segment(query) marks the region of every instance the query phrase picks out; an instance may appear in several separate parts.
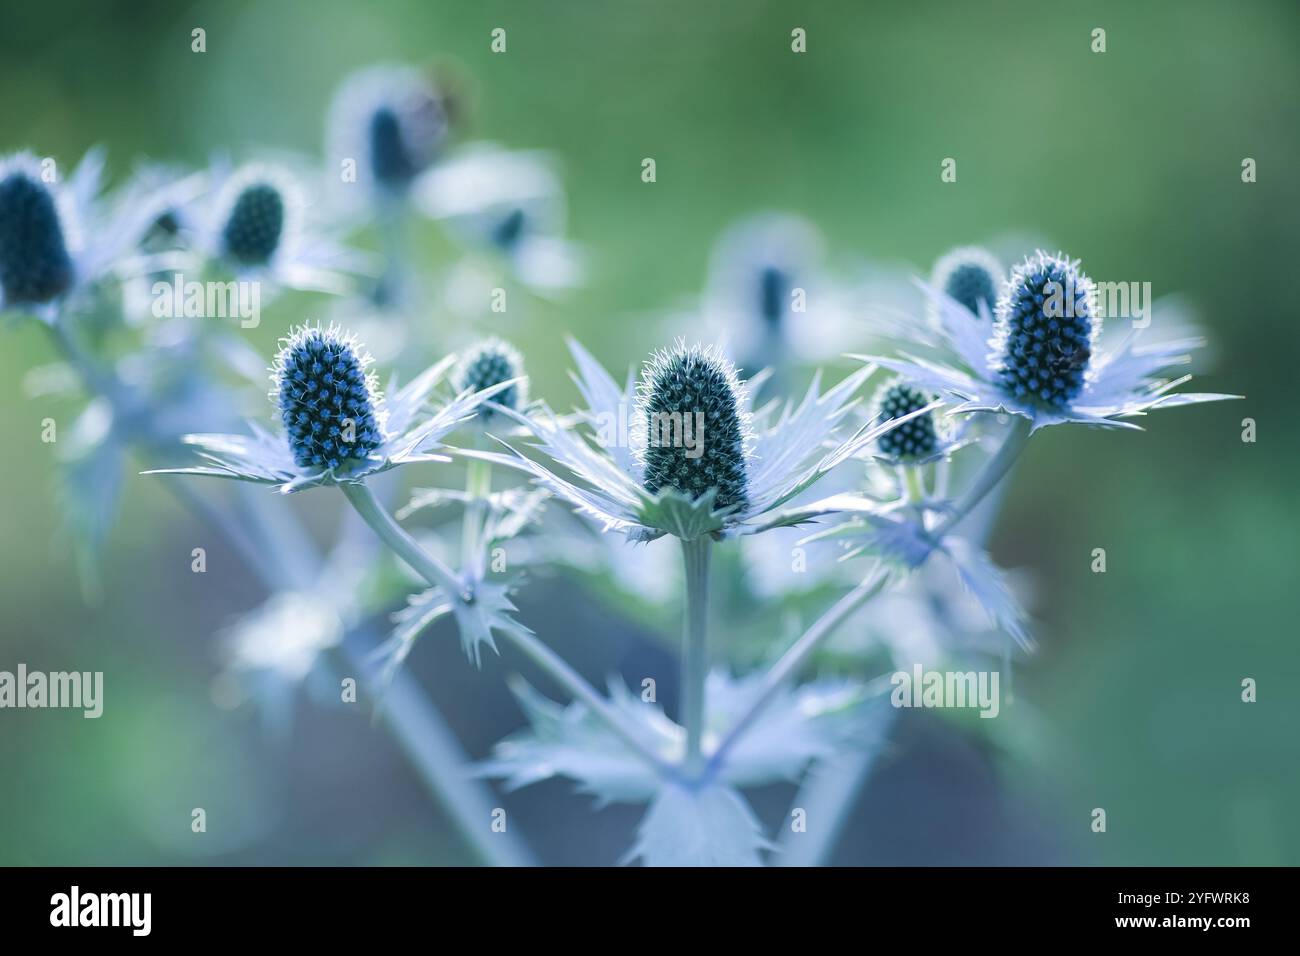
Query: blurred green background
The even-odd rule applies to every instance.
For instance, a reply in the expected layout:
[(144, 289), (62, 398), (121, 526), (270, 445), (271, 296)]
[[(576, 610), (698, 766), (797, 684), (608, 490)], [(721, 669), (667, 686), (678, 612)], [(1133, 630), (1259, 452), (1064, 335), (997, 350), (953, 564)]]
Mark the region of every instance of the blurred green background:
[[(1300, 698), (1297, 648), (1300, 432), (1293, 412), (1299, 314), (1287, 287), (1299, 252), (1300, 7), (1290, 0), (1255, 2), (744, 3), (293, 2), (5, 4), (0, 17), (0, 151), (29, 148), (67, 164), (104, 142), (117, 180), (142, 156), (199, 165), (218, 149), (245, 158), (264, 146), (319, 153), (326, 105), (339, 79), (372, 61), (454, 64), (473, 102), (467, 135), (556, 153), (570, 200), (570, 234), (588, 249), (591, 281), (559, 306), (537, 306), (511, 335), (529, 357), (535, 392), (566, 408), (573, 396), (561, 333), (573, 333), (613, 368), (664, 342), (649, 314), (701, 289), (711, 243), (738, 216), (772, 207), (803, 213), (824, 230), (835, 255), (911, 263), (921, 273), (948, 247), (1027, 230), (1058, 243), (1096, 276), (1150, 281), (1157, 295), (1180, 290), (1199, 308), (1213, 343), (1200, 389), (1244, 393), (1247, 400), (1155, 414), (1145, 434), (1053, 429), (1035, 439), (1010, 489), (992, 547), (1000, 563), (1037, 572), (1039, 654), (1022, 669), (1016, 692), (1041, 711), (1051, 745), (1037, 766), (1000, 766), (993, 786), (940, 746), (908, 784), (905, 763), (884, 766), (866, 794), (842, 862), (1093, 862), (1123, 864), (1294, 864), (1300, 862)], [(286, 753), (264, 740), (253, 723), (211, 705), (212, 632), (261, 598), (256, 585), (212, 543), (220, 587), (189, 572), (189, 549), (207, 533), (152, 484), (130, 478), (122, 519), (110, 542), (102, 605), (83, 604), (68, 543), (59, 535), (50, 447), (39, 442), (41, 418), (72, 414), (23, 395), (25, 370), (53, 358), (40, 330), (25, 324), (6, 333), (0, 351), (0, 668), (106, 670), (106, 717), (0, 712), (0, 863), (315, 862), (396, 863), (462, 862), (469, 859), (381, 733), (340, 713), (320, 710)], [(588, 818), (584, 799), (564, 796), (569, 815), (511, 796), (524, 832), (549, 829), (559, 860), (609, 861), (622, 852), (635, 811), (618, 807)], [(476, 675), (451, 650), (421, 674), (476, 757), (520, 720), (504, 698), (491, 718), (469, 713), (506, 668), (492, 660)], [(969, 830), (999, 831), (1022, 799), (1038, 821), (1023, 846), (969, 844)], [(262, 350), (320, 302), (303, 296), (269, 309), (252, 339)], [(965, 814), (916, 811), (905, 786), (943, 790)], [(190, 806), (206, 806), (214, 840), (197, 850), (186, 825)], [(570, 614), (541, 636), (558, 641), (584, 619)], [(1089, 833), (1091, 808), (1107, 808), (1108, 833)], [(489, 31), (507, 28), (508, 53), (490, 54)], [(957, 158), (958, 183), (940, 184), (939, 161)], [(1241, 678), (1258, 680), (1259, 703), (1240, 703)], [(1092, 548), (1107, 548), (1108, 573), (1089, 572)], [(657, 159), (658, 183), (639, 182), (643, 156)], [(790, 53), (792, 27), (807, 29), (808, 53)], [(190, 29), (207, 29), (207, 53), (190, 52)], [(993, 804), (960, 801), (966, 788), (993, 791)], [(1242, 158), (1258, 161), (1258, 183), (1241, 183)], [(1107, 29), (1107, 53), (1090, 52), (1092, 28)], [(1258, 443), (1241, 442), (1242, 418), (1258, 421)]]

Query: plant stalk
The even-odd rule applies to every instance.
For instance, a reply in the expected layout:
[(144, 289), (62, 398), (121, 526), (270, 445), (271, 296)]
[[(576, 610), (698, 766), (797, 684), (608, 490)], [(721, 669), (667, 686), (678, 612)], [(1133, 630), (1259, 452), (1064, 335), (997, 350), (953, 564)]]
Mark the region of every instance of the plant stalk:
[[(562, 658), (532, 634), (520, 628), (501, 629), (499, 634), (527, 656), (552, 679), (589, 708), (625, 743), (654, 769), (665, 774), (671, 774), (672, 768), (629, 728), (603, 697)], [(381, 506), (370, 489), (364, 483), (346, 483), (338, 485), (358, 513), (392, 551), (432, 585), (440, 587), (455, 599), (465, 601), (472, 600), (457, 576), (441, 562), (422, 548)]]
[(729, 751), (754, 723), (780, 690), (806, 662), (821, 643), (850, 615), (881, 592), (888, 582), (889, 574), (882, 568), (878, 568), (821, 616), (782, 656), (765, 674), (759, 691), (750, 707), (733, 725), (711, 758), (710, 768), (719, 767)]
[(698, 773), (703, 767), (702, 745), (706, 714), (706, 683), (709, 665), (708, 627), (709, 605), (709, 576), (712, 540), (708, 535), (681, 541), (684, 562), (686, 599), (681, 665), (682, 721), (686, 730), (685, 768), (688, 774)]

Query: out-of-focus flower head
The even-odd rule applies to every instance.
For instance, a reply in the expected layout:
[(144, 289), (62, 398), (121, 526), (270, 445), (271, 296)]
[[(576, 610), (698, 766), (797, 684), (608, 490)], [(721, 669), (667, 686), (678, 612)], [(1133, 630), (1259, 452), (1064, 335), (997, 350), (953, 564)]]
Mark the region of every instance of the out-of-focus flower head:
[(382, 64), (356, 71), (340, 84), (330, 108), (327, 138), (327, 153), (335, 170), (350, 161), (355, 164), (356, 182), (385, 199), (404, 195), (418, 176), (434, 164), (442, 152), (448, 132), (448, 119), (443, 95), (430, 77), (418, 68), (402, 65)]
[(0, 158), (0, 310), (26, 313), (51, 323), (64, 307), (94, 286), (114, 269), (125, 248), (126, 235), (118, 220), (101, 208), (98, 200), (103, 164), (103, 152), (94, 149), (88, 153), (68, 180), (61, 179), (55, 161), (21, 153)]
[(339, 294), (349, 290), (345, 274), (363, 269), (361, 257), (335, 243), (312, 217), (313, 209), (301, 179), (282, 164), (252, 163), (231, 171), (222, 163), (216, 163), (209, 175), (210, 191), (193, 212), (197, 230), (195, 245), (198, 251), (237, 279), (263, 282), (269, 293), (280, 287)]
[(419, 179), (412, 192), (415, 205), (427, 216), (447, 223), (449, 229), (470, 247), (500, 257), (519, 281), (537, 290), (554, 290), (573, 286), (581, 280), (581, 265), (575, 246), (563, 237), (566, 218), (565, 196), (549, 155), (536, 151), (510, 151), (492, 144), (476, 144), (448, 157)]
[(931, 280), (931, 286), (966, 308), (975, 319), (991, 320), (1000, 292), (1005, 282), (1005, 271), (993, 255), (981, 247), (968, 246), (952, 249), (935, 263)]

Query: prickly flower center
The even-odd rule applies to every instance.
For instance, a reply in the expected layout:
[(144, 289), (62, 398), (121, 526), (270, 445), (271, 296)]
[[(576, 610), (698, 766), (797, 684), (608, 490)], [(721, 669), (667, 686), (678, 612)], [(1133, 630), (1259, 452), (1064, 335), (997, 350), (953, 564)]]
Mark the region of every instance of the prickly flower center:
[[(901, 459), (921, 458), (933, 454), (937, 446), (936, 432), (932, 413), (927, 413), (900, 425), (880, 437), (878, 443), (881, 452), (889, 457)], [(930, 403), (931, 398), (919, 390), (902, 383), (896, 383), (885, 388), (878, 401), (880, 415), (883, 420), (898, 419)]]
[(74, 268), (66, 247), (58, 213), (53, 196), (45, 185), (21, 172), (15, 172), (0, 182), (0, 288), (7, 303), (14, 304), (43, 304), (51, 301), (67, 291), (73, 284)]
[[(499, 339), (490, 339), (470, 349), (461, 357), (457, 372), (457, 385), (460, 390), (480, 391), (520, 377), (522, 373), (522, 359), (515, 349)], [(523, 403), (523, 390), (517, 382), (495, 394), (491, 400), (495, 404), (517, 410)], [(480, 418), (490, 418), (495, 413), (491, 408), (480, 406)]]
[(993, 275), (983, 266), (975, 263), (962, 263), (953, 268), (945, 281), (943, 291), (950, 297), (960, 303), (976, 316), (980, 315), (979, 303), (983, 302), (991, 312), (997, 300), (996, 281)]
[(1087, 279), (1066, 259), (1040, 255), (1014, 271), (1006, 293), (998, 305), (998, 340), (1003, 346), (997, 376), (1002, 390), (1016, 399), (1035, 401), (1053, 409), (1067, 405), (1082, 392), (1090, 358), (1094, 325)]
[(350, 341), (332, 330), (308, 328), (297, 331), (283, 348), (276, 363), (277, 377), (276, 398), (295, 462), (303, 468), (338, 468), (364, 458), (380, 444), (382, 437), (376, 415), (378, 399), (374, 392), (373, 381)]
[(237, 197), (224, 227), (222, 237), (225, 250), (236, 261), (245, 265), (263, 265), (271, 258), (280, 243), (285, 221), (285, 203), (278, 189), (268, 183), (258, 183), (246, 187)]
[(651, 494), (670, 487), (694, 500), (715, 489), (714, 509), (744, 507), (748, 500), (744, 429), (737, 395), (734, 369), (711, 353), (698, 349), (680, 351), (657, 359), (648, 367), (641, 388), (641, 406), (647, 438), (644, 453), (644, 485)]

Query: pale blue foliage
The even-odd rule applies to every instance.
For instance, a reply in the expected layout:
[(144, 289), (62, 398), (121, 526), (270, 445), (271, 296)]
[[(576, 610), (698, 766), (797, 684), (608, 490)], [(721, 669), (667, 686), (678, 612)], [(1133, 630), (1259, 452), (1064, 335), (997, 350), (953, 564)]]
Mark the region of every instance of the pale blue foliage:
[[(520, 787), (554, 776), (567, 776), (602, 803), (647, 799), (657, 788), (663, 777), (635, 754), (581, 702), (559, 706), (520, 681), (512, 684), (531, 726), (501, 741), (481, 772), (506, 779), (511, 787)], [(843, 746), (873, 746), (879, 742), (878, 717), (866, 704), (869, 699), (861, 685), (848, 681), (831, 680), (812, 683), (780, 692), (710, 775), (738, 787), (796, 779), (811, 760), (827, 757)], [(617, 681), (611, 681), (609, 702), (650, 750), (671, 764), (679, 760), (684, 752), (685, 730), (668, 718), (657, 704), (643, 701)], [(761, 674), (737, 680), (717, 670), (709, 675), (706, 686), (707, 712), (706, 757), (759, 693)]]
[(733, 788), (715, 784), (693, 789), (672, 783), (663, 786), (652, 802), (639, 828), (637, 841), (622, 862), (641, 861), (645, 866), (684, 867), (716, 866), (733, 867), (763, 866), (762, 852), (773, 847), (764, 834), (760, 823), (743, 797)]

